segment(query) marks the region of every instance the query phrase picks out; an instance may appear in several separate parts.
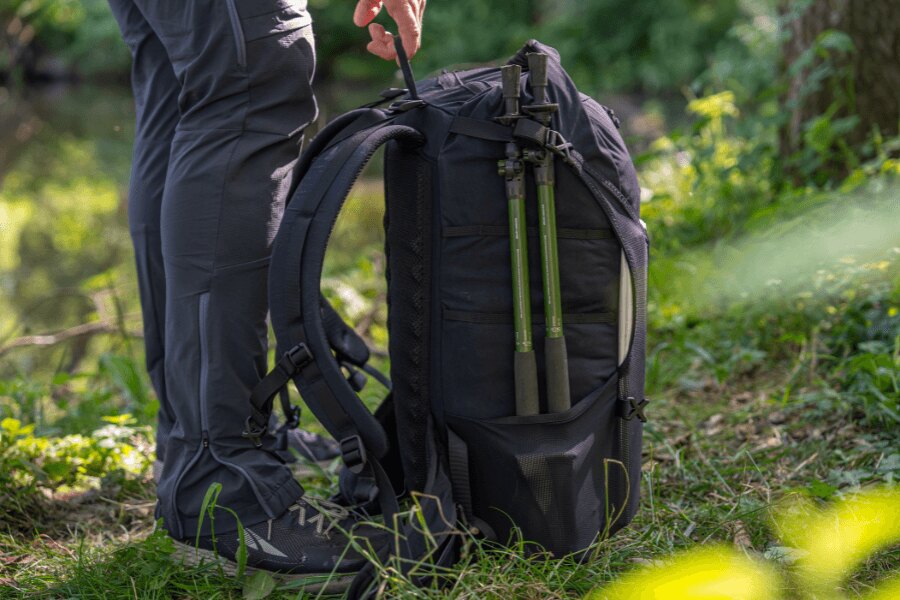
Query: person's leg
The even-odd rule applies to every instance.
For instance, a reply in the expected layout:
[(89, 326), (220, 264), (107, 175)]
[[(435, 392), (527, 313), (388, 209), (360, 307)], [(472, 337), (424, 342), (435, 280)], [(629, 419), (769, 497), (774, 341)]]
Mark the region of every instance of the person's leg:
[(136, 128), (131, 175), (128, 196), (128, 220), (135, 253), (140, 299), (142, 309), (146, 367), (160, 404), (157, 432), (157, 459), (164, 460), (165, 444), (174, 421), (174, 416), (166, 391), (164, 372), (165, 277), (161, 247), (160, 212), (172, 140), (179, 117), (178, 106), (179, 85), (164, 47), (132, 0), (108, 0), (133, 59), (131, 79), (135, 102)]
[[(162, 248), (166, 277), (165, 388), (176, 420), (165, 448), (166, 465), (160, 481), (158, 514), (174, 537), (187, 539), (197, 531), (202, 501), (211, 484), (223, 485), (217, 504), (234, 509), (246, 527), (279, 516), (304, 493), (287, 468), (274, 454), (258, 449), (241, 435), (247, 415), (250, 391), (266, 370), (267, 269), (271, 246), (287, 196), (294, 186), (292, 175), (304, 127), (315, 118), (316, 110), (310, 83), (315, 63), (309, 18), (302, 3), (279, 0), (133, 0), (164, 45), (181, 87), (179, 99), (180, 118), (172, 142), (161, 212)], [(220, 534), (236, 526), (220, 511), (214, 528)], [(202, 529), (209, 532), (208, 518)]]

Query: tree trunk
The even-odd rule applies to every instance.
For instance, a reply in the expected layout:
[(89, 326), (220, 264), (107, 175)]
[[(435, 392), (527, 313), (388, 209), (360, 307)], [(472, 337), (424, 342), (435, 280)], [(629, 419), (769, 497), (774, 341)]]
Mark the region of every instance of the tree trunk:
[[(783, 5), (788, 36), (783, 46), (784, 66), (789, 77), (786, 104), (792, 111), (782, 134), (782, 149), (785, 157), (802, 147), (802, 125), (832, 109), (836, 101), (842, 101), (835, 92), (835, 84), (849, 91), (834, 118), (858, 115), (859, 122), (842, 140), (852, 149), (857, 149), (877, 128), (885, 138), (898, 134), (898, 120), (900, 116), (900, 0), (806, 0), (800, 3)], [(834, 54), (833, 75), (846, 78), (843, 82), (825, 81), (811, 89), (804, 89), (812, 72), (822, 61), (820, 57), (798, 72), (790, 72), (791, 66), (815, 45), (821, 33), (830, 30), (844, 32), (853, 43), (853, 51)], [(798, 10), (799, 15), (787, 16), (792, 6)]]

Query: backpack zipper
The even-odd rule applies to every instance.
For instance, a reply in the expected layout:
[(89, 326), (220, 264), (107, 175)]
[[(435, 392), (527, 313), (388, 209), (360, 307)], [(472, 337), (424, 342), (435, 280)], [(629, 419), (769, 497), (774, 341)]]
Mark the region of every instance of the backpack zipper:
[(208, 442), (208, 410), (207, 406), (209, 394), (208, 389), (208, 363), (210, 355), (208, 339), (208, 317), (209, 291), (200, 296), (199, 303), (200, 371), (199, 377), (200, 381), (200, 407), (201, 427), (203, 431), (204, 439), (203, 447), (208, 449), (213, 459), (220, 464), (238, 472), (250, 486), (256, 498), (260, 505), (270, 518), (276, 517), (255, 483), (244, 468), (235, 463), (222, 459)]
[(178, 538), (185, 538), (182, 522), (177, 509), (177, 501), (178, 491), (185, 475), (192, 470), (201, 457), (202, 453), (209, 446), (207, 432), (203, 431), (201, 442), (197, 449), (189, 462), (179, 475), (175, 482), (169, 503), (170, 507), (170, 514), (173, 515), (176, 521), (175, 525), (178, 533), (172, 532)]

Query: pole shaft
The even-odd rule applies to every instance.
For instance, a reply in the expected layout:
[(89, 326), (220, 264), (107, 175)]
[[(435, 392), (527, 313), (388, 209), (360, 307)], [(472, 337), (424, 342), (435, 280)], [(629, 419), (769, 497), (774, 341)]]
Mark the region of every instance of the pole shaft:
[(525, 197), (516, 190), (509, 189), (517, 186), (511, 181), (507, 186), (508, 194), (508, 204), (513, 295), (514, 322), (515, 328), (515, 346), (517, 352), (527, 352), (533, 349), (530, 296), (530, 285), (528, 267), (527, 240), (527, 231), (525, 219)]
[(542, 267), (546, 338), (563, 338), (562, 308), (558, 256), (558, 246), (556, 232), (556, 216), (554, 190), (552, 185), (538, 184), (538, 197), (540, 244)]
[[(537, 372), (532, 333), (525, 199), (524, 167), (521, 149), (514, 141), (506, 145), (506, 159), (500, 162), (500, 174), (505, 177), (508, 208), (515, 341), (514, 370), (516, 414), (520, 416), (539, 414), (539, 398)], [(511, 125), (520, 115), (520, 90), (521, 66), (508, 64), (501, 69), (502, 89), (506, 112), (505, 119)]]
[[(546, 149), (542, 149), (533, 155), (535, 181), (537, 186), (542, 275), (546, 332), (544, 341), (548, 412), (553, 413), (563, 412), (571, 408), (571, 402), (566, 343), (563, 331), (563, 321), (556, 223), (554, 156)], [(534, 104), (526, 108), (527, 112), (536, 116), (545, 126), (550, 127), (553, 113), (558, 109), (557, 105), (548, 103), (547, 89), (548, 83), (547, 54), (533, 53), (528, 55), (531, 86)]]

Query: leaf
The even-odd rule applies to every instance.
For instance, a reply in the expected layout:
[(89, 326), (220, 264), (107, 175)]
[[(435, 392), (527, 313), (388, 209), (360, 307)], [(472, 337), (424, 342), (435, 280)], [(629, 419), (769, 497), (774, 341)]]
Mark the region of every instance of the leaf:
[(102, 369), (107, 373), (115, 386), (135, 406), (144, 406), (150, 401), (146, 386), (134, 361), (129, 357), (104, 354), (100, 360)]
[(201, 529), (204, 519), (208, 511), (210, 519), (214, 518), (213, 512), (216, 507), (217, 499), (222, 490), (222, 483), (214, 482), (208, 487), (202, 503), (200, 512), (195, 543), (199, 547), (199, 542)]
[(807, 487), (810, 494), (819, 498), (826, 499), (832, 496), (836, 492), (838, 488), (836, 487), (821, 481), (812, 481)]
[(834, 30), (826, 30), (819, 35), (815, 42), (818, 47), (825, 49), (848, 53), (853, 52), (855, 48), (851, 37), (842, 31)]
[(247, 578), (244, 584), (242, 592), (244, 600), (260, 600), (269, 596), (275, 588), (275, 581), (269, 574), (264, 571), (256, 571), (254, 574)]

